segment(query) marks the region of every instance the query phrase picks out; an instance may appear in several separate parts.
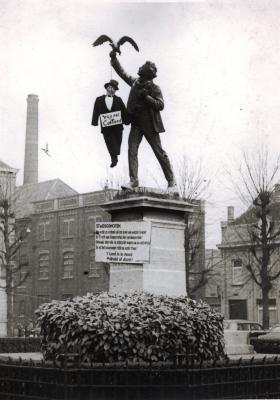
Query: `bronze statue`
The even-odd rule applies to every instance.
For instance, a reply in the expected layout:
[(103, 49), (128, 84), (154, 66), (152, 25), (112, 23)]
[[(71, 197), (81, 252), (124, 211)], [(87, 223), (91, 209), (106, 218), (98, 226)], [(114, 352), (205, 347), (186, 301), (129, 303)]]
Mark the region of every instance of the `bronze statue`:
[(139, 78), (132, 77), (124, 71), (119, 62), (116, 55), (116, 51), (113, 49), (110, 54), (111, 60), (111, 64), (117, 73), (131, 88), (127, 104), (127, 110), (130, 116), (131, 122), (131, 129), (128, 142), (129, 146), (128, 152), (130, 181), (125, 187), (129, 189), (138, 187), (138, 149), (144, 135), (150, 145), (160, 164), (168, 184), (168, 190), (176, 190), (176, 185), (174, 175), (172, 169), (167, 153), (163, 150), (159, 134), (165, 131), (161, 117), (160, 112), (164, 107), (164, 102), (160, 88), (152, 81), (157, 75), (157, 69), (155, 64), (149, 61), (140, 67), (138, 71)]
[(155, 63), (148, 61), (138, 69), (139, 78), (133, 77), (126, 73), (120, 64), (117, 58), (117, 53), (121, 54), (120, 50), (120, 46), (127, 41), (131, 43), (138, 52), (139, 50), (137, 45), (132, 39), (127, 36), (122, 37), (116, 44), (107, 35), (102, 35), (92, 44), (96, 46), (108, 41), (113, 50), (110, 52), (111, 64), (117, 73), (131, 88), (127, 104), (127, 109), (131, 123), (131, 130), (129, 135), (128, 148), (128, 155), (130, 182), (122, 188), (129, 189), (133, 189), (137, 188), (139, 184), (138, 177), (138, 148), (144, 136), (150, 145), (160, 164), (168, 184), (168, 191), (176, 191), (177, 187), (172, 169), (167, 153), (163, 150), (159, 134), (165, 131), (160, 114), (164, 107), (164, 103), (160, 87), (155, 84), (153, 80), (157, 75), (157, 69)]

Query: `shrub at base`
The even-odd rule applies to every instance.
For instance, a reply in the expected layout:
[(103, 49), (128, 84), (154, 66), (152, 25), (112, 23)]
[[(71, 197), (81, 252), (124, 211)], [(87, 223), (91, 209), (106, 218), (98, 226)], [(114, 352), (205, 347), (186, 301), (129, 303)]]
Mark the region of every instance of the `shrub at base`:
[(224, 357), (223, 317), (218, 313), (214, 311), (205, 303), (192, 300), (186, 297), (169, 297), (136, 292), (128, 294), (116, 295), (104, 293), (97, 295), (90, 294), (67, 301), (55, 301), (41, 305), (36, 312), (42, 338), (42, 349), (45, 359), (52, 359), (59, 358), (60, 354), (66, 351), (71, 353), (79, 349), (82, 361), (99, 362), (113, 362), (130, 360), (134, 362), (147, 361), (164, 361), (177, 354), (193, 354), (197, 360), (216, 360)]

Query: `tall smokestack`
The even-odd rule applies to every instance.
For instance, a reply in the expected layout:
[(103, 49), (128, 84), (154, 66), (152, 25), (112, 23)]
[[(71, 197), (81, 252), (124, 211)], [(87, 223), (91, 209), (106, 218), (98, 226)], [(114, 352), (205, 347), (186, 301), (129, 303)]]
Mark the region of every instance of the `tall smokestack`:
[(38, 183), (38, 104), (39, 100), (38, 95), (34, 94), (29, 94), (27, 98), (27, 108), (26, 131), (25, 151), (24, 168), (24, 177), (23, 184)]

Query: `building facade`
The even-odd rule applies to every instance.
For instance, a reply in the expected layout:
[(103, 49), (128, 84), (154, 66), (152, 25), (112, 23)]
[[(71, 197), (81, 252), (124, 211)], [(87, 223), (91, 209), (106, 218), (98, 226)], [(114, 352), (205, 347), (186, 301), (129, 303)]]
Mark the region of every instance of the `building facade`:
[(95, 262), (95, 221), (110, 221), (110, 216), (100, 208), (100, 204), (112, 198), (112, 190), (104, 190), (95, 192), (36, 202), (33, 203), (33, 212), (30, 216), (29, 221), (25, 217), (16, 221), (18, 225), (29, 223), (30, 233), (18, 253), (18, 262), (23, 264), (27, 259), (27, 270), (21, 273), (29, 272), (29, 276), (24, 283), (16, 288), (14, 304), (14, 327), (22, 329), (35, 322), (35, 311), (40, 304), (54, 300), (63, 300), (88, 293), (97, 293), (108, 290), (109, 280), (108, 264)]
[(208, 271), (207, 276), (207, 282), (204, 289), (204, 299), (211, 307), (217, 311), (221, 312), (222, 304), (222, 296), (224, 280), (223, 279), (223, 270), (224, 268), (220, 250), (216, 249), (206, 249), (205, 254), (205, 270)]
[[(6, 280), (5, 278), (6, 274), (6, 263), (7, 261), (5, 257), (6, 249), (5, 243), (5, 239), (12, 243), (14, 240), (14, 234), (13, 229), (15, 221), (14, 214), (14, 210), (12, 204), (12, 199), (14, 195), (16, 180), (17, 169), (11, 167), (2, 161), (0, 159), (0, 223), (1, 227), (0, 232), (0, 249), (1, 253), (0, 262), (0, 336), (7, 336), (7, 303)], [(5, 238), (4, 225), (6, 221), (5, 212), (5, 208), (9, 215), (7, 222), (9, 226), (9, 230), (8, 237)], [(5, 201), (8, 206), (8, 209), (4, 204)]]
[(204, 277), (205, 261), (205, 202), (202, 200), (195, 200), (191, 203), (194, 205), (193, 212), (188, 215), (187, 226), (185, 233), (186, 266), (186, 279), (188, 279), (187, 294), (191, 297), (197, 300), (205, 298), (205, 285), (202, 281)]
[[(222, 239), (218, 247), (221, 253), (223, 268), (223, 285), (221, 307), (222, 305), (222, 311), (226, 318), (233, 319), (245, 319), (255, 321), (262, 323), (262, 295), (261, 288), (257, 285), (246, 267), (252, 263), (252, 254), (250, 250), (252, 246), (250, 232), (252, 223), (257, 224), (259, 222), (250, 220), (251, 207), (244, 214), (237, 218), (234, 218), (234, 212), (232, 207), (228, 207), (228, 220), (221, 223)], [(280, 279), (273, 280), (273, 286), (269, 295), (269, 306), (270, 326), (280, 322)], [(271, 207), (270, 214), (275, 226), (279, 228), (280, 224), (280, 187), (277, 185), (273, 194), (273, 201)], [(275, 271), (279, 271), (280, 267), (280, 240), (279, 236), (274, 242), (275, 250), (270, 261)]]

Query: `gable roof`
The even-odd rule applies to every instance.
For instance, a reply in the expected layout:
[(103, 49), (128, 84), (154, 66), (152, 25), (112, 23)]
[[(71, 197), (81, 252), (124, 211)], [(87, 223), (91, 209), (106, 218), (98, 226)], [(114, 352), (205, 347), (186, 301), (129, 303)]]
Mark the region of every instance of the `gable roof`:
[(18, 170), (9, 166), (9, 165), (5, 163), (1, 160), (0, 161), (0, 171), (7, 171), (16, 173)]
[(15, 192), (15, 215), (17, 219), (27, 217), (31, 215), (32, 211), (32, 202), (71, 196), (79, 193), (59, 179), (52, 180), (36, 183), (26, 184), (16, 187)]
[(10, 168), (8, 169), (12, 168), (1, 160), (0, 161), (0, 168)]

